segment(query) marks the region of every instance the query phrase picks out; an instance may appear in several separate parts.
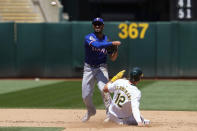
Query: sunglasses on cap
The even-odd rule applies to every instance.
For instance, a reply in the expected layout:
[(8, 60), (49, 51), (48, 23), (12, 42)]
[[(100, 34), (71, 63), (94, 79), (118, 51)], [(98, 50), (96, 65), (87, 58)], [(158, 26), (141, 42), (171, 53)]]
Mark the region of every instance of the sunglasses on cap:
[(100, 22), (99, 22), (94, 22), (93, 25), (98, 26), (100, 26), (104, 24)]

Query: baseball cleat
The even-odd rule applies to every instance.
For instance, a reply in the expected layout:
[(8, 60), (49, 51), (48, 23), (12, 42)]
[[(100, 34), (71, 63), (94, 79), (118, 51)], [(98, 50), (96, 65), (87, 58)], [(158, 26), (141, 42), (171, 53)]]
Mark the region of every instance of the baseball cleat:
[(143, 123), (146, 125), (149, 125), (150, 124), (150, 120), (144, 119)]
[(110, 122), (110, 118), (108, 116), (104, 121), (104, 123), (106, 123)]
[(93, 116), (97, 113), (86, 113), (84, 117), (82, 118), (82, 122), (85, 122), (89, 120), (91, 116)]
[(118, 125), (124, 125), (123, 122), (118, 122)]

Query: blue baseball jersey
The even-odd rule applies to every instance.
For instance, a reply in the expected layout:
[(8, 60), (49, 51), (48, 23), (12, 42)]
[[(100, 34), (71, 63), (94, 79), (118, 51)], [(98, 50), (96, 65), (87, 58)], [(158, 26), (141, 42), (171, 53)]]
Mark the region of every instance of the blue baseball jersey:
[(85, 49), (85, 62), (91, 65), (98, 65), (104, 63), (106, 63), (107, 58), (107, 54), (108, 54), (106, 49), (105, 48), (112, 45), (112, 42), (108, 42), (108, 39), (106, 35), (104, 35), (102, 40), (97, 38), (95, 34), (93, 33), (86, 35), (85, 38), (85, 45), (84, 43)]

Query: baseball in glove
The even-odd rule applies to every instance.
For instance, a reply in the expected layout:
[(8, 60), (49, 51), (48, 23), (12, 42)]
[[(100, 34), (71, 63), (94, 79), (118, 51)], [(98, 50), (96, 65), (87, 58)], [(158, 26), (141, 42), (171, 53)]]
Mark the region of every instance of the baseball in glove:
[(113, 54), (111, 53), (117, 52), (118, 48), (118, 46), (116, 45), (112, 45), (107, 47), (106, 48), (108, 54)]

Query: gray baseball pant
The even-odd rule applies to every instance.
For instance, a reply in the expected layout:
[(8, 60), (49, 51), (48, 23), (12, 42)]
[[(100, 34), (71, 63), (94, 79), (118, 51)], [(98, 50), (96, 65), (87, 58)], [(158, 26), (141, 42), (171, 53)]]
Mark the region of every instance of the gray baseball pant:
[(97, 81), (97, 85), (101, 93), (102, 98), (107, 112), (108, 112), (108, 108), (111, 103), (111, 97), (109, 93), (105, 93), (104, 94), (103, 89), (105, 85), (108, 81), (109, 79), (108, 77), (107, 64), (101, 64), (100, 67), (96, 68), (91, 67), (89, 64), (85, 63), (84, 66), (83, 78), (82, 83), (82, 97), (85, 104), (87, 108), (89, 114), (90, 113), (94, 114), (96, 113), (96, 109), (93, 103), (92, 98), (95, 84)]

